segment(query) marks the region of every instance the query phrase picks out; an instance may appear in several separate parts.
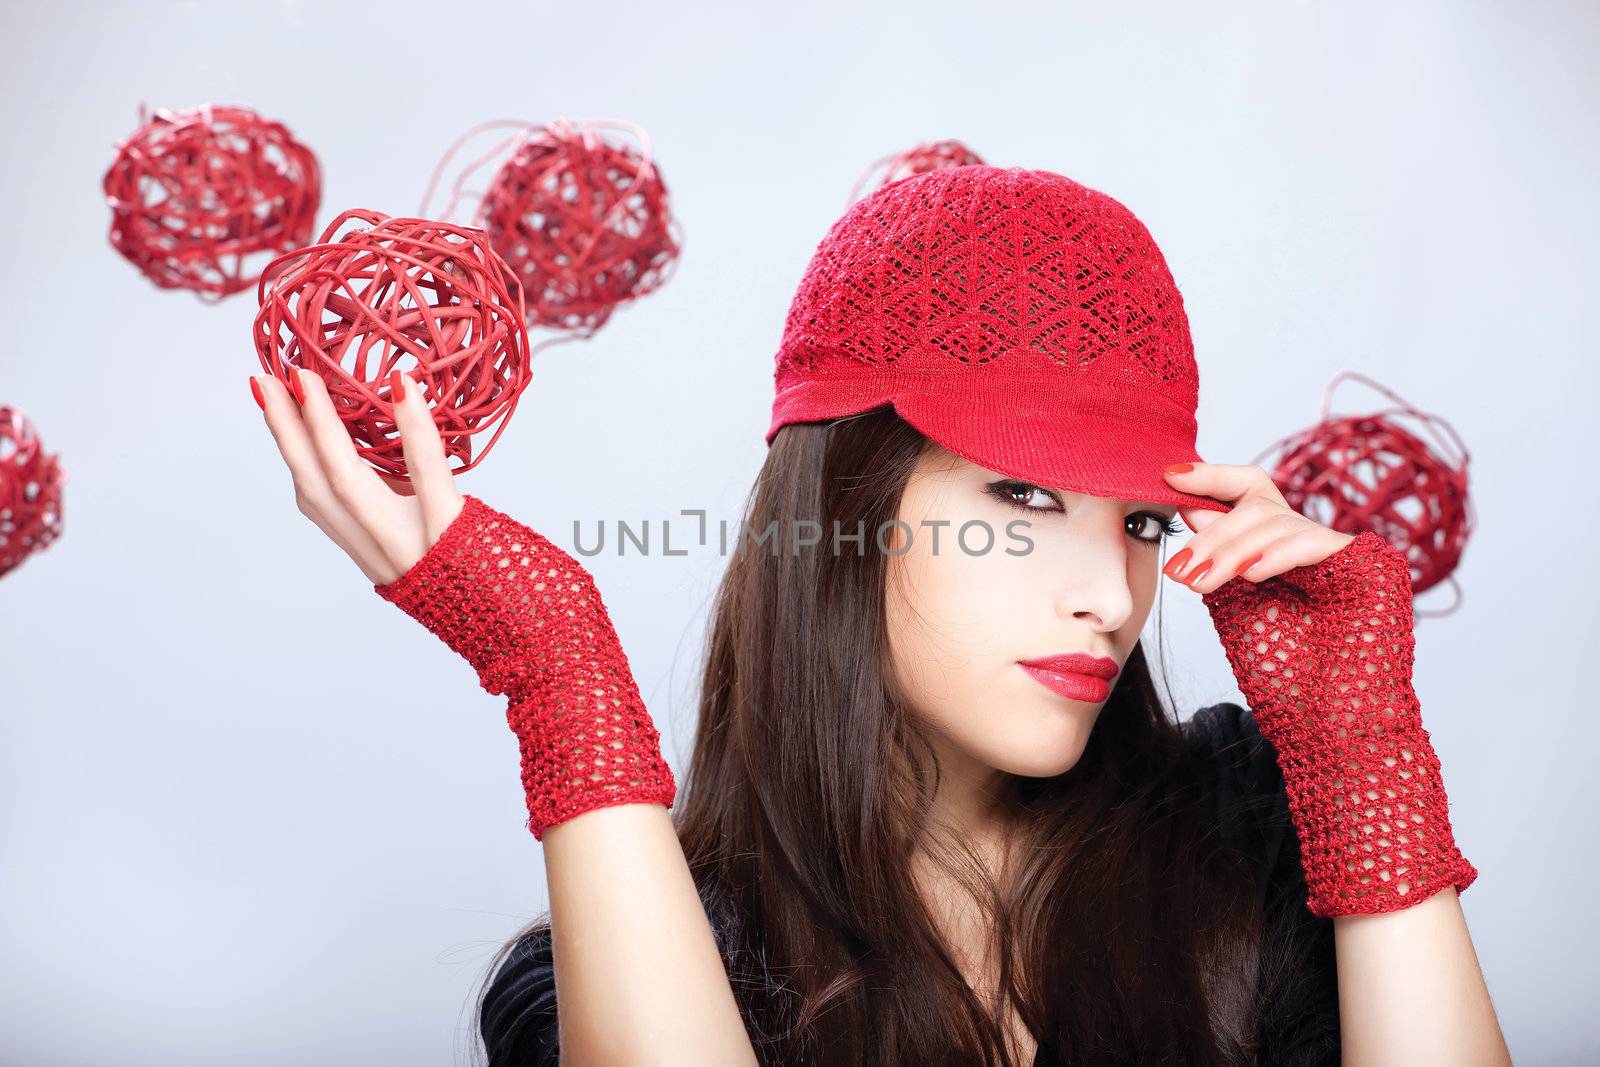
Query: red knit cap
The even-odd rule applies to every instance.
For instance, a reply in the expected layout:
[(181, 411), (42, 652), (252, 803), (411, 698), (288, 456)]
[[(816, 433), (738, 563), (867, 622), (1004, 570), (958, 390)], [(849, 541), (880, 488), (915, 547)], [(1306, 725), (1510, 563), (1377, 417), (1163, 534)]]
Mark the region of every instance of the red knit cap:
[(1042, 486), (1096, 495), (1226, 511), (1232, 505), (1171, 489), (1162, 472), (1171, 463), (1201, 461), (1195, 447), (1198, 373), (1182, 298), (1158, 247), (1143, 224), (1117, 200), (1053, 172), (969, 164), (931, 171), (892, 182), (852, 205), (820, 242), (793, 298), (776, 362), (773, 416), (766, 443), (786, 424), (839, 418), (890, 403), (904, 420), (950, 451), (988, 469)]

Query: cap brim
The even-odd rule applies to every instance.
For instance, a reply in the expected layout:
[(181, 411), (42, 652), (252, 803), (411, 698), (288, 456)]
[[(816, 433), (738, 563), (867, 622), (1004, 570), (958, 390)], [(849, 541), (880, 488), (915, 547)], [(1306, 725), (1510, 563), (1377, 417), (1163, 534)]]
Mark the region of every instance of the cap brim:
[(1161, 430), (1150, 421), (1120, 419), (1104, 411), (1063, 411), (1059, 405), (1046, 410), (1030, 410), (1008, 397), (953, 397), (915, 393), (890, 400), (900, 417), (946, 449), (984, 468), (1047, 488), (1057, 488), (1085, 494), (1227, 512), (1234, 504), (1173, 489), (1162, 474), (1168, 465), (1184, 462), (1205, 462), (1195, 450), (1191, 437)]

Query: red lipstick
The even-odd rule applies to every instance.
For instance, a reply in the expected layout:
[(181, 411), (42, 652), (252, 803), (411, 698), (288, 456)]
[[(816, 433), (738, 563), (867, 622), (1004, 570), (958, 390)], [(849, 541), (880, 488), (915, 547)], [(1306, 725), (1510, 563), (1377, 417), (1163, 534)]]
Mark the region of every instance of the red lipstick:
[(1110, 693), (1110, 681), (1119, 671), (1118, 663), (1107, 657), (1093, 657), (1083, 654), (1066, 654), (1019, 661), (1019, 666), (1041, 683), (1055, 692), (1069, 699), (1093, 703), (1103, 702)]

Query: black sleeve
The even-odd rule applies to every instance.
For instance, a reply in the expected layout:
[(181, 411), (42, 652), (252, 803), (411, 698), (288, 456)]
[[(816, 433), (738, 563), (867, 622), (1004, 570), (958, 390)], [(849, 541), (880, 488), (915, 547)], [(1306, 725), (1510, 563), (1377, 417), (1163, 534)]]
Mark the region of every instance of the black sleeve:
[(545, 924), (521, 938), (502, 963), (485, 994), (479, 1021), (490, 1067), (557, 1067), (559, 1060), (555, 974), (549, 926)]
[(1261, 735), (1250, 710), (1233, 702), (1202, 708), (1184, 725), (1190, 742), (1212, 770), (1215, 794), (1226, 828), (1256, 870), (1265, 926), (1262, 950), (1263, 1013), (1259, 1032), (1261, 1065), (1336, 1065), (1341, 1061), (1336, 956), (1332, 920), (1313, 915), (1307, 908), (1307, 890), (1297, 834), (1289, 815), (1282, 773), (1273, 746)]

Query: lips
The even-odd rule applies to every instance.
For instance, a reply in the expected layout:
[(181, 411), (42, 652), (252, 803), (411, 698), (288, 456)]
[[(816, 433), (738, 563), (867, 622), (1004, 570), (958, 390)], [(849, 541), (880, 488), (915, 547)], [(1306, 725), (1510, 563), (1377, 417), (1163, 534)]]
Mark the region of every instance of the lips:
[(1107, 657), (1093, 657), (1083, 654), (1069, 654), (1019, 661), (1019, 666), (1047, 688), (1069, 699), (1093, 703), (1103, 702), (1109, 695), (1111, 679), (1120, 671), (1115, 661)]
[(1108, 657), (1095, 657), (1079, 653), (1041, 657), (1020, 662), (1024, 666), (1030, 666), (1057, 673), (1076, 673), (1109, 681), (1119, 673), (1119, 667), (1115, 660)]

